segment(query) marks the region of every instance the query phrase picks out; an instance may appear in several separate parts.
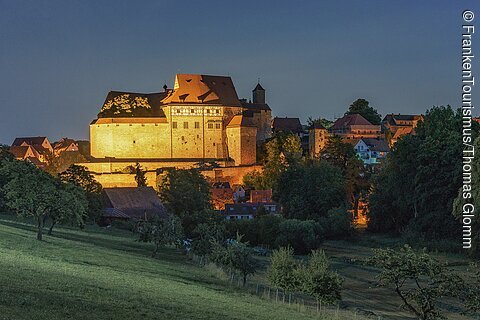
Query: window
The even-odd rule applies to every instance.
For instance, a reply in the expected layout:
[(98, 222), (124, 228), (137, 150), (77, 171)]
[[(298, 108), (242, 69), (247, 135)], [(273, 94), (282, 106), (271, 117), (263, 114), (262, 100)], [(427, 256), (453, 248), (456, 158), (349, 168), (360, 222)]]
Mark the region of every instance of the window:
[(184, 122), (183, 127), (184, 129), (188, 129), (188, 122)]
[(220, 123), (216, 123), (215, 126), (216, 129), (220, 129), (221, 128), (221, 124)]
[(179, 113), (180, 113), (180, 109), (177, 109), (176, 112)]
[(193, 113), (196, 111), (193, 109), (190, 110), (192, 114)]
[(199, 129), (200, 127), (200, 126), (199, 122), (195, 122), (195, 129)]
[(208, 110), (207, 108), (206, 113), (209, 114), (210, 112), (209, 108)]
[(208, 123), (208, 129), (213, 129), (213, 123)]
[(220, 113), (218, 109), (217, 108), (216, 112), (218, 115)]
[(177, 129), (177, 122), (173, 122), (172, 124), (172, 128), (175, 129)]

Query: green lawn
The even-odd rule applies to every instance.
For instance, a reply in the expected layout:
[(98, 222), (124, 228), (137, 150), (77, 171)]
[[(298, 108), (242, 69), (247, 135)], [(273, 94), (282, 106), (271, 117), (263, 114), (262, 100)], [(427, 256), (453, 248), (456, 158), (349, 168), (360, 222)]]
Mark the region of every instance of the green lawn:
[[(233, 287), (192, 263), (176, 249), (163, 249), (155, 259), (149, 257), (151, 245), (136, 242), (132, 234), (126, 231), (91, 227), (84, 231), (66, 228), (56, 228), (52, 236), (45, 235), (44, 241), (36, 241), (34, 227), (0, 215), (0, 319), (192, 319), (327, 319), (310, 310), (299, 312), (292, 306), (263, 299)], [(328, 319), (353, 319), (352, 314)]]

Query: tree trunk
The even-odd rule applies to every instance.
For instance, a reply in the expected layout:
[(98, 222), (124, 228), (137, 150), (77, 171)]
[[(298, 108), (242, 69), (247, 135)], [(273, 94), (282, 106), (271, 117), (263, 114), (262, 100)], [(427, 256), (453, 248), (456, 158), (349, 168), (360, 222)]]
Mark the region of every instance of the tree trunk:
[(52, 223), (49, 229), (48, 234), (48, 235), (52, 235), (52, 231), (54, 226), (55, 226), (56, 222), (55, 220), (52, 220)]
[(244, 273), (243, 278), (243, 287), (245, 287), (247, 279), (247, 277)]
[(152, 253), (151, 257), (154, 258), (156, 256), (159, 246), (159, 245), (157, 242), (155, 245), (155, 248), (153, 252)]
[(41, 216), (39, 217), (38, 218), (38, 225), (37, 240), (42, 240), (43, 224), (43, 217)]

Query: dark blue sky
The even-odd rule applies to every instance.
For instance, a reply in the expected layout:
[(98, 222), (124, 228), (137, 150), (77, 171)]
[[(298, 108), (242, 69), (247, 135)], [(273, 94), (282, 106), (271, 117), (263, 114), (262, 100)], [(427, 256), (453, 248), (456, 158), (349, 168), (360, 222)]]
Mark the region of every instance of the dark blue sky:
[[(199, 73), (231, 76), (240, 97), (249, 98), (258, 78), (266, 89), (268, 102), (276, 116), (296, 116), (304, 120), (309, 116), (331, 118), (342, 115), (352, 101), (360, 97), (368, 99), (381, 113), (421, 113), (433, 105), (448, 104), (458, 106), (460, 102), (461, 14), (464, 9), (473, 9), (480, 20), (479, 1), (241, 1), (42, 1), (0, 0), (0, 142), (10, 144), (15, 136), (47, 135), (52, 141), (64, 136), (81, 139), (88, 139), (88, 125), (95, 117), (109, 90), (152, 92), (161, 90), (165, 81), (172, 87), (175, 73)], [(480, 100), (478, 85), (473, 97)], [(477, 36), (476, 53), (480, 56)]]

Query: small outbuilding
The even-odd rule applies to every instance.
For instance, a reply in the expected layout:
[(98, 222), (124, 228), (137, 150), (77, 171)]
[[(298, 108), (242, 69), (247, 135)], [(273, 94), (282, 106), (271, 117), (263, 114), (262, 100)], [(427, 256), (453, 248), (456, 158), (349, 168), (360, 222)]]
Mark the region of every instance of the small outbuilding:
[(158, 196), (155, 190), (151, 187), (125, 187), (123, 188), (104, 188), (103, 193), (106, 206), (103, 216), (103, 221), (107, 224), (113, 220), (131, 220), (135, 221), (142, 220), (149, 220), (157, 217), (160, 218), (165, 218), (169, 216), (164, 206)]

